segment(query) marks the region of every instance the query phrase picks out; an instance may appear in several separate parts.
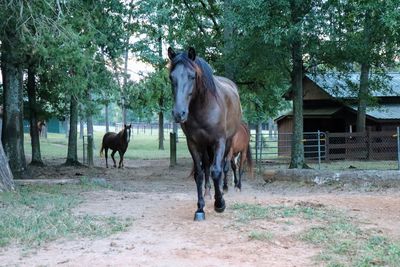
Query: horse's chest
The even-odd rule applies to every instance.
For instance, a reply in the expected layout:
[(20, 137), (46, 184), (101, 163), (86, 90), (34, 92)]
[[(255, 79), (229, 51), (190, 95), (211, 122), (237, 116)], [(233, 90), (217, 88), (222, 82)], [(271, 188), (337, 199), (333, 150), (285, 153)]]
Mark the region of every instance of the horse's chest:
[(219, 139), (220, 135), (215, 127), (205, 126), (195, 122), (190, 122), (183, 125), (182, 124), (182, 128), (187, 138), (191, 141), (201, 146), (203, 145), (207, 145), (215, 143), (218, 139)]

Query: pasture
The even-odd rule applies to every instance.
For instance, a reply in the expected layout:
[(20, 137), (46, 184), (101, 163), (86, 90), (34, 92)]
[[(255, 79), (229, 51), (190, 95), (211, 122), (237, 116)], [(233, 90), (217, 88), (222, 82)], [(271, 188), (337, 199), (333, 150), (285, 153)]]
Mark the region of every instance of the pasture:
[[(79, 184), (19, 186), (17, 192), (0, 194), (0, 265), (35, 266), (86, 266), (94, 263), (98, 265), (141, 266), (376, 266), (397, 266), (400, 261), (400, 231), (399, 224), (400, 194), (397, 188), (356, 188), (344, 185), (314, 186), (292, 183), (264, 183), (259, 174), (252, 178), (245, 178), (242, 193), (236, 192), (232, 188), (224, 195), (227, 207), (224, 213), (215, 213), (212, 200), (206, 199), (206, 221), (194, 222), (193, 217), (197, 199), (195, 182), (189, 176), (192, 164), (190, 158), (180, 157), (176, 167), (169, 168), (168, 151), (158, 152), (153, 138), (134, 135), (124, 169), (104, 168), (104, 160), (95, 157), (95, 167), (64, 167), (57, 153), (65, 145), (62, 136), (50, 136), (48, 145), (42, 138), (43, 151), (51, 151), (51, 156), (44, 154), (48, 167), (31, 167), (32, 176), (41, 179), (75, 178)], [(186, 148), (183, 144), (180, 152), (183, 156)], [(101, 139), (95, 136), (97, 142)]]

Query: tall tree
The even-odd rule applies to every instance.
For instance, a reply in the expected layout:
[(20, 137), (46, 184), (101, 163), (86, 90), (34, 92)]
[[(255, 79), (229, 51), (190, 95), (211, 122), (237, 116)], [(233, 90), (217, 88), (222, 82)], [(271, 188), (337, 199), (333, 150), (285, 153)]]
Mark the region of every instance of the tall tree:
[(0, 142), (0, 192), (7, 191), (14, 189), (13, 175), (9, 166), (9, 164), (7, 156), (6, 157), (3, 147), (1, 139)]
[(28, 79), (27, 85), (28, 97), (29, 110), (30, 124), (30, 132), (31, 140), (32, 154), (31, 165), (37, 165), (42, 166), (44, 165), (41, 156), (40, 146), (39, 133), (38, 122), (37, 113), (38, 115), (37, 108), (37, 96), (36, 91), (37, 93), (36, 82), (36, 70), (35, 72), (36, 67), (33, 63), (28, 66), (28, 75), (27, 79)]
[(3, 81), (3, 106), (2, 142), (4, 145), (4, 149), (10, 161), (10, 166), (13, 173), (16, 178), (21, 178), (26, 170), (26, 162), (24, 150), (23, 123), (23, 67), (17, 48), (21, 43), (16, 33), (11, 28), (7, 33), (7, 39), (3, 35), (1, 49), (1, 66)]
[(400, 2), (393, 0), (383, 1), (365, 0), (350, 1), (346, 0), (327, 2), (323, 7), (326, 20), (320, 20), (325, 35), (327, 37), (323, 45), (330, 49), (323, 49), (322, 60), (336, 71), (346, 74), (358, 72), (359, 76), (357, 90), (355, 94), (358, 100), (357, 109), (356, 131), (363, 132), (366, 128), (366, 112), (367, 106), (371, 103), (373, 92), (380, 91), (387, 89), (385, 85), (387, 78), (385, 74), (395, 65), (398, 59), (400, 43), (399, 39), (400, 31), (398, 27)]

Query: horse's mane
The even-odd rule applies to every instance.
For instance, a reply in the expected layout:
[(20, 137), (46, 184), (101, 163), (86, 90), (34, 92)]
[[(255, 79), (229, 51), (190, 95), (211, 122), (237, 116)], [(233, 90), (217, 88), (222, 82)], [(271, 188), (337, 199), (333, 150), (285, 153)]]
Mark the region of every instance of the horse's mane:
[(196, 57), (194, 61), (189, 58), (187, 52), (183, 52), (176, 55), (171, 61), (170, 71), (172, 72), (178, 64), (182, 64), (186, 67), (190, 68), (194, 70), (196, 74), (196, 89), (199, 94), (203, 95), (208, 92), (215, 96), (217, 91), (213, 75), (213, 71), (211, 67), (204, 59), (200, 57)]

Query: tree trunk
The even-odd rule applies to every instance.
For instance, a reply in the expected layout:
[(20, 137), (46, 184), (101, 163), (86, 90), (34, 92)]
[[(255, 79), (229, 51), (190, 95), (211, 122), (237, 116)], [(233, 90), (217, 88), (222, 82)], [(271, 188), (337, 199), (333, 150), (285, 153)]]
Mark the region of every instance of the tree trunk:
[(303, 138), (303, 88), (302, 84), (303, 74), (303, 68), (301, 42), (300, 40), (295, 40), (292, 44), (292, 52), (293, 68), (291, 74), (291, 86), (293, 94), (293, 132), (291, 150), (291, 157), (290, 168), (304, 168), (305, 166)]
[(22, 69), (20, 65), (14, 62), (15, 58), (12, 46), (11, 41), (7, 41), (2, 44), (2, 53), (1, 64), (3, 83), (3, 114), (2, 137), (5, 152), (9, 159), (10, 167), (15, 178), (22, 178), (26, 169), (26, 162), (24, 150), (23, 113), (23, 80)]
[(84, 123), (82, 117), (79, 119), (79, 139), (83, 139), (84, 133)]
[(366, 114), (367, 100), (369, 93), (369, 72), (370, 68), (369, 64), (363, 63), (362, 65), (361, 63), (360, 85), (358, 95), (358, 108), (357, 112), (356, 131), (359, 132), (364, 132), (366, 129)]
[(40, 146), (39, 133), (37, 115), (36, 91), (35, 71), (33, 66), (28, 66), (28, 80), (27, 85), (28, 97), (30, 116), (30, 133), (31, 139), (32, 155), (32, 159), (30, 164), (33, 165), (44, 166), (41, 156)]
[(159, 150), (164, 150), (164, 116), (162, 111), (160, 111), (159, 114), (159, 146)]
[(1, 140), (0, 141), (0, 192), (8, 191), (14, 189), (14, 185), (13, 176), (10, 168), (9, 165), (8, 159), (5, 154)]
[(223, 19), (224, 27), (223, 35), (224, 45), (224, 49), (225, 61), (224, 66), (225, 76), (230, 79), (234, 81), (234, 65), (230, 63), (232, 62), (227, 57), (232, 53), (233, 47), (232, 37), (233, 29), (229, 18), (229, 14), (231, 11), (231, 0), (225, 0), (223, 6), (224, 4), (224, 21)]
[(273, 138), (273, 132), (274, 122), (272, 118), (270, 118), (268, 119), (268, 123), (269, 139), (272, 140)]
[(65, 165), (80, 165), (79, 160), (78, 162), (77, 147), (77, 135), (78, 113), (78, 102), (75, 96), (71, 96), (70, 107), (70, 118), (69, 129), (68, 144), (68, 148), (67, 159)]
[(92, 136), (93, 144), (93, 149), (95, 149), (94, 141), (94, 137), (93, 122), (93, 117), (92, 115), (88, 115), (87, 118), (87, 135), (91, 135)]
[(105, 120), (106, 128), (106, 132), (109, 132), (109, 105), (108, 102), (105, 106)]
[(69, 115), (65, 118), (64, 125), (65, 137), (68, 138), (70, 129), (70, 124), (69, 126), (70, 119)]

